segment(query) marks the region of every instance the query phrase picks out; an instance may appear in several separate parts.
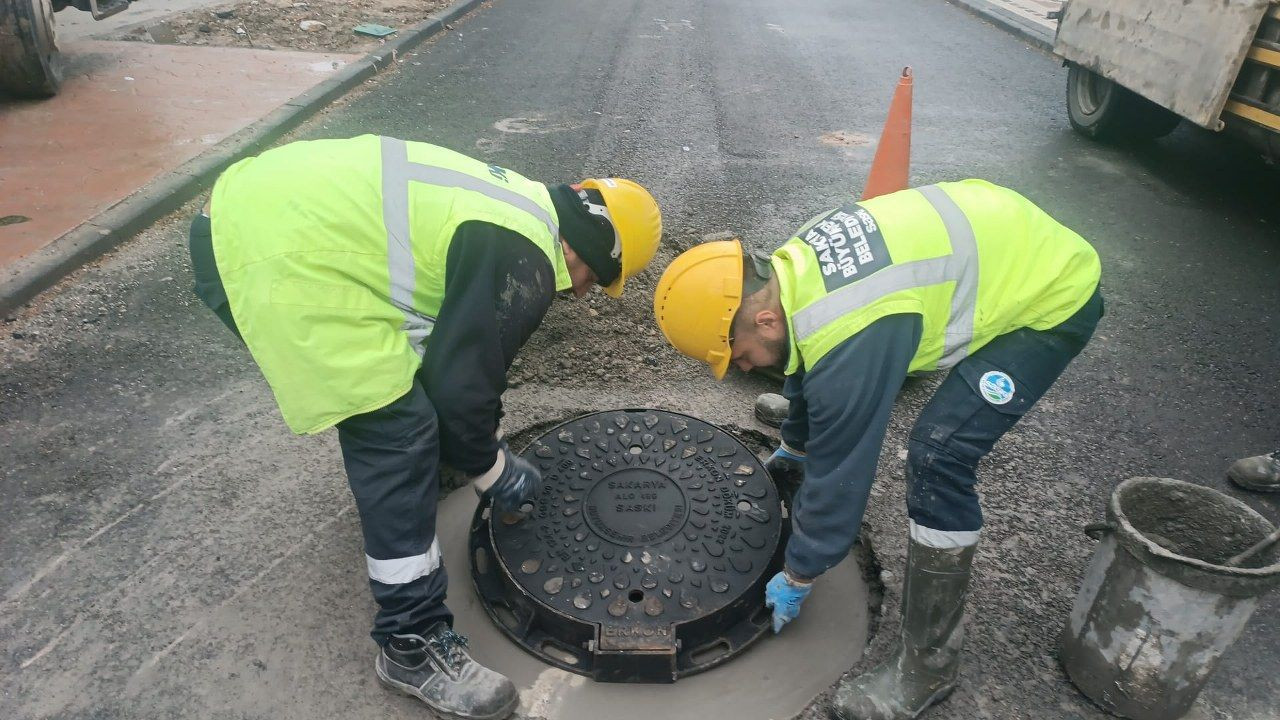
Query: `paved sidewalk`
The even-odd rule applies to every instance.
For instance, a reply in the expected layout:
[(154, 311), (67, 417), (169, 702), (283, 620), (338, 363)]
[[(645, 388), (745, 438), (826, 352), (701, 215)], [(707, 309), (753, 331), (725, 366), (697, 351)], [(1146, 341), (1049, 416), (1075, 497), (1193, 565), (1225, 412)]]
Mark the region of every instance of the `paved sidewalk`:
[(406, 60), (418, 43), (452, 26), (482, 0), (456, 0), (443, 8), (438, 1), (417, 3), (401, 20), (392, 39), (366, 42), (360, 49), (312, 44), (309, 51), (189, 44), (160, 44), (99, 39), (127, 28), (174, 16), (176, 12), (230, 4), (221, 0), (177, 0), (128, 17), (133, 8), (100, 24), (63, 12), (58, 19), (65, 70), (62, 91), (57, 97), (39, 102), (0, 98), (0, 198), (0, 312), (7, 314), (85, 263), (101, 255), (191, 197), (228, 164), (256, 150), (384, 68)]
[(13, 102), (0, 107), (0, 146), (4, 159), (0, 176), (5, 192), (0, 201), (0, 216), (15, 218), (0, 228), (0, 269), (45, 247), (165, 173), (185, 163), (362, 56), (358, 55), (163, 45), (81, 40), (64, 44), (63, 53), (71, 64), (62, 93), (49, 100)]
[(1060, 9), (1062, 5), (1062, 0), (948, 0), (1021, 37), (1032, 44), (1046, 50), (1051, 49), (1058, 21), (1049, 18), (1049, 14)]
[(127, 10), (102, 20), (94, 20), (90, 13), (70, 8), (57, 12), (55, 18), (59, 44), (72, 40), (98, 38), (128, 27), (148, 24), (178, 13), (203, 7), (214, 8), (230, 4), (234, 0), (169, 0), (140, 2), (134, 1)]
[(1051, 32), (1056, 28), (1056, 22), (1048, 17), (1050, 13), (1059, 10), (1063, 3), (1059, 0), (986, 0), (990, 4), (996, 6), (1045, 28)]

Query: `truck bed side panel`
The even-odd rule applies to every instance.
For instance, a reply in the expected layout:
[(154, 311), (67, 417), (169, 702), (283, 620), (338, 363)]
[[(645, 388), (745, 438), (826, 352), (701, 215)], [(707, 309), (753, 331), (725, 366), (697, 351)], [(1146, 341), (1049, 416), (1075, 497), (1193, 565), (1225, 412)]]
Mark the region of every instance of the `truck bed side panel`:
[(1053, 50), (1056, 54), (1116, 82), (1208, 129), (1219, 129), (1219, 118), (1253, 37), (1269, 4), (1267, 0), (1069, 0), (1062, 13)]

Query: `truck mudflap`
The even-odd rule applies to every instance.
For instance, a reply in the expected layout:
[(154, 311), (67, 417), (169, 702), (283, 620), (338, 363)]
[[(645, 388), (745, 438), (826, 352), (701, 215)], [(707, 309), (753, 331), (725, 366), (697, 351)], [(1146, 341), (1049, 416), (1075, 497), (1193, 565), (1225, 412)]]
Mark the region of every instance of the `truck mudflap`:
[(1201, 126), (1216, 131), (1224, 127), (1220, 118), (1259, 26), (1269, 9), (1270, 0), (1184, 0), (1175, 4), (1164, 0), (1068, 0), (1061, 14), (1054, 47), (1055, 54), (1115, 82), (1180, 115)]

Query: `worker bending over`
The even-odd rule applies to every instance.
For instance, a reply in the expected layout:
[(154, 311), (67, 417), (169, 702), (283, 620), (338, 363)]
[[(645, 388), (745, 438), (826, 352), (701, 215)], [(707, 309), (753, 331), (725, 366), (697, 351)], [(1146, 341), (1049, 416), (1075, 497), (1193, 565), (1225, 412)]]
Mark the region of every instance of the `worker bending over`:
[(439, 713), (476, 720), (507, 717), (517, 705), (517, 691), (507, 678), (472, 661), (444, 603), (447, 581), (435, 528), (441, 461), (472, 477), (477, 492), (499, 510), (513, 509), (535, 494), (542, 483), (536, 468), (513, 454), (497, 436), (506, 373), (518, 350), (539, 325), (557, 291), (572, 290), (579, 298), (598, 283), (609, 296), (620, 297), (624, 281), (647, 266), (661, 237), (660, 208), (643, 187), (624, 179), (585, 180), (579, 185), (545, 185), (440, 147), (385, 137), (293, 142), (233, 165), (218, 179), (205, 212), (191, 226), (191, 252), (198, 296), (241, 338), (266, 377), (288, 426), (296, 433), (316, 433), (336, 425), (346, 471), (361, 519), (370, 587), (379, 606), (371, 635), (381, 648), (374, 667), (382, 683), (420, 699)]
[(857, 538), (896, 393), (908, 374), (945, 369), (951, 370), (921, 414), (908, 438), (907, 499), (910, 532), (900, 642), (894, 656), (875, 670), (840, 684), (832, 705), (835, 717), (863, 720), (911, 719), (955, 687), (962, 641), (963, 607), (982, 522), (974, 470), (993, 445), (1046, 391), (1089, 340), (1103, 312), (1098, 255), (1088, 243), (1015, 192), (977, 179), (907, 190), (844, 206), (811, 220), (771, 255), (745, 253), (738, 240), (706, 243), (684, 252), (665, 270), (654, 301), (658, 325), (678, 351), (707, 363), (718, 380), (731, 362), (744, 371), (767, 366), (784, 367), (788, 416), (781, 428), (782, 444), (767, 464), (783, 490), (796, 492), (784, 569), (767, 584), (766, 604), (773, 608), (774, 631), (796, 617), (816, 578), (843, 559)]

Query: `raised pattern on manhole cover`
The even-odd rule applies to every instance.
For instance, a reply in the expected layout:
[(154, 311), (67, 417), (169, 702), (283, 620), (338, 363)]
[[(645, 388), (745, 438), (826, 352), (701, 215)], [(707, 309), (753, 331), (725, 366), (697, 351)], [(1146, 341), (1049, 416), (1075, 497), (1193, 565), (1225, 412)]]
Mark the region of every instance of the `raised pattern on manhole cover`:
[[(473, 577), (491, 615), (510, 636), (549, 662), (605, 680), (667, 681), (721, 662), (758, 636), (768, 622), (761, 610), (763, 584), (781, 562), (783, 520), (777, 492), (754, 454), (730, 434), (694, 418), (655, 409), (599, 412), (563, 424), (533, 442), (523, 454), (543, 472), (544, 486), (527, 516), (490, 523), (479, 510), (472, 535), (473, 554), (496, 555), (498, 564), (473, 562)], [(710, 646), (724, 648), (722, 653), (698, 652)]]

